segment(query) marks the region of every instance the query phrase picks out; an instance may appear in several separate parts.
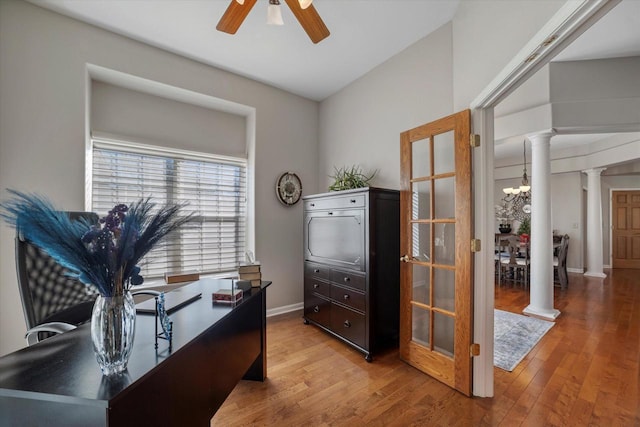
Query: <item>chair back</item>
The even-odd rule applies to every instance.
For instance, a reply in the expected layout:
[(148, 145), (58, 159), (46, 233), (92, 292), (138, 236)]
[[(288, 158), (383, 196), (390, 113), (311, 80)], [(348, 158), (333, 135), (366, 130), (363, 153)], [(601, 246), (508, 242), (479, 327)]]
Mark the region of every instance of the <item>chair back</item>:
[[(67, 270), (55, 261), (45, 252), (20, 235), (17, 235), (15, 241), (16, 265), (18, 281), (27, 330), (44, 323), (53, 322), (62, 322), (77, 325), (90, 320), (92, 308), (98, 293), (79, 281), (66, 275)], [(92, 222), (98, 223), (98, 215), (88, 212), (68, 212), (70, 218), (75, 219), (82, 217), (87, 218)]]
[(566, 267), (569, 239), (570, 239), (569, 235), (565, 234), (562, 238), (560, 246), (558, 250), (558, 266), (563, 268)]
[(512, 265), (516, 265), (517, 263), (516, 259), (519, 249), (519, 240), (517, 236), (509, 236), (501, 241), (501, 245), (506, 245), (506, 249), (509, 255), (508, 259), (508, 263)]

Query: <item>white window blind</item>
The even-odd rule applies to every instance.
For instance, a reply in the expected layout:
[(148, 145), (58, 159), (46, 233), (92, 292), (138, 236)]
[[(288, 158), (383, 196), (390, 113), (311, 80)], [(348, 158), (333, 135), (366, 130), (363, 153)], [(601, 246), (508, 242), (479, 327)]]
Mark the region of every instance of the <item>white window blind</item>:
[(94, 139), (92, 143), (91, 209), (102, 217), (117, 203), (127, 204), (149, 196), (156, 205), (188, 203), (185, 212), (196, 212), (196, 219), (172, 235), (166, 244), (147, 255), (142, 266), (142, 273), (145, 278), (160, 277), (166, 272), (198, 271), (202, 273), (211, 273), (235, 270), (244, 257), (245, 252), (246, 208), (246, 159), (209, 155), (125, 142)]

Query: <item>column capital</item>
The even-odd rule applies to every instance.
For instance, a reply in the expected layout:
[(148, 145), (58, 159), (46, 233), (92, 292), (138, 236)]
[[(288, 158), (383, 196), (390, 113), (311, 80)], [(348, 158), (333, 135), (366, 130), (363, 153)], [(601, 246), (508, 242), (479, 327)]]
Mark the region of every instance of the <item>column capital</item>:
[(604, 167), (602, 168), (593, 168), (580, 171), (588, 175), (599, 175), (608, 168)]
[(536, 132), (535, 133), (527, 134), (526, 137), (533, 143), (534, 140), (550, 140), (552, 136), (553, 137), (558, 133), (553, 129), (548, 129), (548, 130)]

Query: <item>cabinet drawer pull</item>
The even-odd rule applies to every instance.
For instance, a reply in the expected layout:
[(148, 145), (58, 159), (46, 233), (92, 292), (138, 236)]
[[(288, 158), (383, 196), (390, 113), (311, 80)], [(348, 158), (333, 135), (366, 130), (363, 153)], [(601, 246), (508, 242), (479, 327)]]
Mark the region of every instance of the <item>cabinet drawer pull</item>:
[(315, 203), (311, 203), (310, 205), (311, 207), (315, 207)]
[(314, 312), (317, 313), (320, 311), (319, 306), (316, 305), (313, 309)]
[(350, 203), (356, 203), (356, 199), (350, 199)]
[(351, 323), (347, 320), (344, 321), (344, 326), (345, 328), (349, 328), (351, 327)]
[(333, 215), (333, 212), (328, 212), (328, 215)]
[(321, 286), (319, 284), (315, 284), (313, 285), (314, 289), (317, 289)]
[(348, 277), (344, 277), (344, 282), (348, 283), (349, 281), (350, 283), (350, 278)]
[(314, 273), (318, 273), (321, 271), (318, 269), (314, 269)]
[(344, 297), (343, 295), (344, 300), (349, 300), (350, 296), (348, 294), (344, 294)]

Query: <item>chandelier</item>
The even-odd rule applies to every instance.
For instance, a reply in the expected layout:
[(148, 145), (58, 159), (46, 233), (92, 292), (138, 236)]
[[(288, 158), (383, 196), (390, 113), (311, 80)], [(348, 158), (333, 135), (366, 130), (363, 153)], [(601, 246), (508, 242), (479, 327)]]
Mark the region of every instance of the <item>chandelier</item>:
[(505, 195), (502, 200), (504, 206), (510, 208), (513, 218), (521, 221), (530, 218), (531, 210), (531, 188), (528, 178), (526, 164), (526, 138), (523, 142), (523, 155), (524, 159), (523, 166), (523, 174), (521, 184), (519, 187), (513, 187), (503, 188), (502, 190)]

